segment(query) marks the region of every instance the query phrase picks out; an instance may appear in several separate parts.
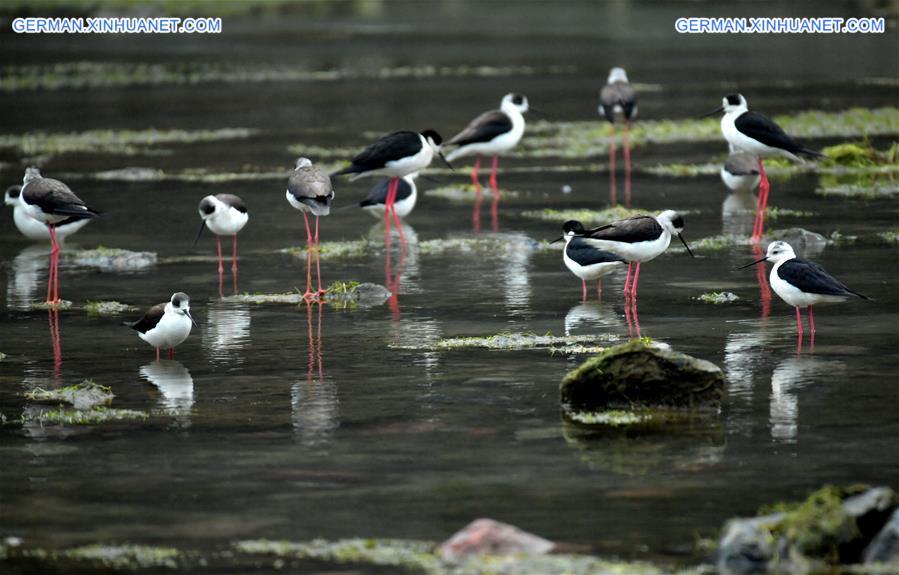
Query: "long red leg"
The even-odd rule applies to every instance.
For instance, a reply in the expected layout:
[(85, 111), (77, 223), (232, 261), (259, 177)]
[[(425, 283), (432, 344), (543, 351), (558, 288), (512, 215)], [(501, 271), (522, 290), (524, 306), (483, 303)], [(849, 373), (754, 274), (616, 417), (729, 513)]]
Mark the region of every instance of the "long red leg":
[(313, 251), (313, 240), (309, 224), (307, 213), (304, 210), (303, 214), (307, 235), (307, 275), (306, 273), (307, 284), (306, 291), (303, 296), (307, 301), (314, 297), (315, 294), (311, 291), (311, 270), (312, 260), (314, 256)]
[(640, 271), (641, 262), (637, 262), (635, 267), (635, 271), (633, 279), (631, 286), (631, 294), (633, 299), (636, 300), (637, 294), (637, 288)]
[(327, 292), (322, 288), (320, 268), (320, 257), (319, 234), (319, 216), (316, 216), (315, 221), (315, 234), (314, 238), (316, 271), (318, 286), (318, 292), (320, 295)]
[(233, 250), (232, 267), (233, 285), (233, 289), (235, 294), (237, 293), (238, 277), (238, 272), (237, 239), (236, 233), (233, 238)]
[[(632, 315), (636, 334), (637, 338), (642, 338), (641, 329), (639, 323), (637, 308), (637, 304), (636, 295), (631, 301), (632, 303)], [(639, 271), (639, 262), (637, 268)], [(634, 285), (636, 286), (636, 281)]]
[(498, 155), (494, 155), (492, 159), (492, 166), (490, 180), (490, 185), (495, 193), (498, 189), (497, 177), (498, 165)]
[(631, 166), (630, 155), (629, 132), (629, 122), (625, 120), (624, 127), (623, 145), (624, 149), (625, 171), (625, 206), (630, 208), (631, 196)]
[(800, 336), (803, 334), (803, 329), (801, 319), (800, 307), (795, 307), (796, 313), (796, 318), (797, 322), (798, 332)]
[(812, 334), (814, 334), (816, 330), (813, 313), (813, 308), (810, 304), (809, 309), (809, 318), (810, 330)]
[(626, 300), (630, 295), (630, 290), (629, 290), (632, 274), (633, 262), (628, 262), (628, 270), (624, 287), (624, 293)]
[(760, 241), (764, 231), (764, 221), (770, 187), (769, 181), (765, 172), (762, 159), (760, 157), (759, 162), (760, 174), (761, 178), (759, 188), (759, 194), (757, 204), (756, 218), (751, 242), (756, 243)]
[(609, 131), (609, 144), (610, 148), (609, 155), (609, 168), (610, 178), (609, 203), (613, 206), (617, 204), (616, 162), (615, 128), (614, 124), (610, 124)]
[(54, 304), (59, 302), (58, 291), (58, 273), (60, 248), (58, 242), (55, 225), (53, 224), (48, 224), (48, 229), (51, 241), (51, 246), (50, 263), (48, 285), (47, 304)]
[(480, 212), (482, 200), (482, 189), (478, 177), (481, 159), (481, 155), (477, 155), (471, 174), (472, 184), (476, 193), (472, 214), (472, 224), (474, 232), (480, 232)]
[(219, 287), (219, 293), (220, 297), (224, 297), (223, 294), (223, 261), (222, 252), (221, 237), (216, 235), (217, 241), (218, 267)]
[(387, 249), (390, 250), (391, 240), (390, 236), (391, 220), (391, 213), (390, 213), (394, 203), (399, 180), (398, 178), (391, 178), (388, 184), (388, 193), (385, 202), (385, 244)]
[(586, 282), (583, 278), (582, 281), (582, 301), (585, 302), (587, 301), (587, 289)]

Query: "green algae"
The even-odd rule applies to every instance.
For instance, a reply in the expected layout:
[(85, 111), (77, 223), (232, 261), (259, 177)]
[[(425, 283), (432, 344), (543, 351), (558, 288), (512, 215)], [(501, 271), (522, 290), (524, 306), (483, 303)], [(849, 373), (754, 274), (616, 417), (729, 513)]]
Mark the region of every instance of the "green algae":
[(495, 234), (487, 236), (455, 237), (447, 239), (436, 239), (419, 242), (416, 248), (419, 255), (433, 256), (437, 255), (483, 253), (499, 254), (534, 250), (538, 248), (537, 242), (523, 235), (511, 234)]
[[(381, 251), (383, 246), (366, 238), (362, 238), (358, 240), (335, 241), (321, 242), (319, 245), (319, 254), (321, 259), (347, 259), (364, 257)], [(278, 252), (283, 253), (295, 258), (305, 260), (311, 251), (304, 246), (296, 246), (282, 249)]]
[(768, 206), (765, 211), (765, 215), (769, 222), (780, 218), (789, 217), (796, 218), (817, 217), (819, 214), (815, 212), (809, 211), (791, 209), (772, 206)]
[[(694, 252), (711, 252), (727, 250), (734, 247), (741, 246), (750, 245), (749, 236), (721, 234), (719, 235), (706, 237), (694, 240), (690, 239), (688, 243)], [(674, 253), (686, 253), (686, 249), (683, 246), (672, 244), (668, 251)]]
[(68, 310), (73, 308), (73, 301), (62, 299), (55, 303), (49, 303), (45, 301), (30, 302), (30, 309), (34, 311), (45, 311), (54, 309), (63, 310)]
[(330, 82), (357, 78), (385, 80), (399, 78), (521, 76), (565, 73), (573, 68), (565, 66), (468, 66), (437, 66), (429, 65), (315, 69), (300, 65), (265, 62), (189, 62), (167, 63), (132, 62), (97, 62), (81, 61), (59, 63), (48, 65), (13, 65), (0, 68), (0, 92), (17, 92), (43, 90), (52, 91), (136, 86), (193, 85), (216, 83), (241, 85), (278, 82)]
[(895, 245), (899, 245), (899, 229), (895, 229), (882, 232), (877, 234), (881, 239), (887, 243)]
[(110, 403), (114, 397), (110, 387), (97, 384), (92, 380), (88, 379), (77, 384), (55, 389), (47, 390), (40, 388), (33, 389), (25, 393), (24, 397), (31, 401), (46, 403), (68, 403), (80, 410), (90, 409), (96, 406)]
[(185, 144), (250, 138), (258, 132), (247, 128), (224, 128), (212, 130), (161, 130), (152, 128), (144, 130), (91, 130), (83, 132), (61, 133), (49, 133), (38, 131), (21, 134), (0, 134), (0, 149), (9, 149), (24, 155), (47, 154), (52, 155), (76, 152), (134, 155), (152, 152), (155, 147), (161, 144)]
[(615, 337), (608, 334), (598, 335), (584, 335), (568, 336), (538, 335), (531, 333), (506, 332), (493, 335), (445, 338), (429, 342), (425, 341), (411, 345), (392, 345), (392, 349), (429, 350), (437, 351), (478, 348), (483, 349), (502, 350), (548, 349), (554, 352), (569, 352), (569, 346), (581, 346), (592, 344), (588, 349), (604, 349), (596, 344), (612, 341)]
[(92, 425), (120, 421), (148, 420), (149, 416), (148, 412), (135, 410), (110, 408), (97, 406), (86, 410), (63, 408), (44, 410), (36, 410), (23, 416), (22, 423), (30, 423), (62, 425)]
[(651, 411), (605, 410), (593, 412), (581, 411), (565, 411), (565, 417), (571, 421), (580, 424), (592, 426), (596, 425), (614, 427), (624, 427), (647, 423), (654, 419)]
[[(799, 138), (849, 137), (862, 137), (899, 134), (899, 108), (884, 107), (873, 109), (855, 108), (838, 112), (808, 111), (792, 115), (782, 115), (774, 118), (787, 132)], [(515, 155), (522, 157), (555, 157), (584, 159), (608, 153), (608, 124), (598, 121), (562, 122), (537, 121), (530, 124), (528, 137), (524, 139)], [(719, 118), (704, 119), (691, 119), (640, 121), (633, 123), (631, 134), (632, 145), (637, 146), (648, 144), (667, 144), (687, 142), (721, 141)]]
[(134, 570), (163, 567), (173, 569), (178, 567), (178, 560), (180, 553), (176, 548), (127, 544), (121, 545), (105, 545), (96, 544), (67, 549), (60, 554), (61, 558), (87, 562), (111, 569), (122, 570)]
[(529, 210), (521, 213), (522, 217), (561, 224), (570, 220), (580, 221), (584, 225), (604, 224), (614, 221), (648, 213), (644, 210), (619, 206), (613, 206), (602, 210), (578, 209), (559, 209), (547, 208), (539, 210)]
[[(475, 201), (477, 198), (478, 191), (473, 184), (458, 184), (454, 185), (446, 185), (424, 191), (424, 195), (454, 201)], [(504, 188), (501, 192), (503, 198), (516, 198), (521, 196), (523, 193), (515, 190), (508, 190)], [(482, 198), (486, 198), (491, 194), (491, 190), (487, 186), (482, 186), (481, 189)]]
[(361, 284), (359, 281), (345, 281), (339, 280), (332, 282), (327, 288), (328, 295), (337, 294), (353, 294)]
[(694, 299), (695, 299), (704, 303), (718, 304), (731, 303), (740, 299), (738, 296), (730, 292), (710, 292), (702, 294)]
[(99, 316), (113, 316), (128, 312), (138, 311), (140, 309), (135, 306), (115, 301), (102, 301), (88, 300), (83, 309), (90, 315)]

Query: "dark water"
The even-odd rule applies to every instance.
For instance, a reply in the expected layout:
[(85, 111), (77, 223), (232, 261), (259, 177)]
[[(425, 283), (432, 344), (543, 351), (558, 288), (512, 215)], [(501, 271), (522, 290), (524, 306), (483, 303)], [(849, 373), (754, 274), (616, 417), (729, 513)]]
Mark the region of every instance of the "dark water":
[[(719, 426), (672, 431), (671, 435), (589, 437), (562, 424), (557, 399), (558, 382), (579, 360), (540, 351), (398, 351), (388, 346), (508, 331), (628, 335), (618, 277), (606, 281), (603, 303), (581, 305), (579, 284), (563, 267), (559, 252), (506, 252), (503, 256), (418, 254), (414, 242), (402, 267), (398, 305), (344, 310), (218, 302), (215, 263), (166, 263), (144, 273), (107, 273), (62, 264), (62, 296), (73, 301), (117, 299), (144, 307), (165, 300), (174, 290), (189, 292), (200, 328), (179, 348), (176, 362), (154, 363), (152, 349), (118, 324), (121, 319), (88, 317), (81, 311), (61, 312), (61, 368), (55, 367), (46, 312), (22, 311), (22, 302), (42, 298), (47, 268), (44, 248), (35, 248), (16, 234), (9, 211), (0, 220), (1, 412), (12, 420), (23, 411), (22, 392), (93, 379), (116, 392), (115, 407), (168, 411), (150, 422), (64, 430), (8, 425), (0, 428), (0, 536), (17, 535), (37, 545), (63, 546), (101, 540), (209, 547), (232, 539), (371, 536), (440, 539), (480, 515), (510, 522), (553, 539), (595, 545), (600, 552), (639, 556), (688, 549), (697, 533), (710, 533), (728, 517), (751, 512), (770, 500), (796, 497), (826, 482), (899, 483), (896, 248), (867, 244), (831, 247), (814, 256), (835, 275), (878, 301), (819, 309), (813, 353), (807, 339), (798, 355), (793, 310), (775, 298), (764, 320), (754, 273), (732, 269), (751, 260), (747, 249), (707, 253), (691, 261), (685, 254), (667, 254), (643, 267), (638, 315), (642, 333), (728, 369), (728, 396)], [(639, 104), (643, 118), (687, 117), (718, 105), (722, 92), (739, 85), (755, 107), (773, 113), (895, 104), (895, 87), (860, 86), (856, 80), (897, 76), (887, 37), (678, 37), (672, 22), (681, 15), (868, 15), (852, 4), (765, 4), (765, 14), (747, 5), (728, 13), (716, 4), (369, 3), (225, 22), (223, 36), (121, 38), (3, 37), (3, 65), (44, 64), (58, 61), (189, 63), (357, 70), (423, 65), (531, 66), (537, 71), (489, 76), (193, 84), (0, 93), (4, 132), (249, 127), (260, 131), (250, 139), (159, 146), (173, 155), (61, 154), (44, 162), (44, 174), (88, 174), (128, 166), (157, 167), (172, 173), (198, 167), (212, 172), (289, 170), (295, 157), (288, 145), (362, 146), (363, 132), (433, 127), (449, 135), (512, 89), (526, 93), (534, 104), (561, 120), (593, 119), (596, 95), (610, 65), (625, 64), (633, 80), (662, 86)], [(195, 251), (196, 202), (207, 193), (235, 193), (246, 199), (252, 217), (240, 240), (240, 291), (279, 292), (301, 286), (304, 271), (298, 261), (274, 252), (304, 239), (300, 214), (288, 209), (279, 180), (213, 184), (72, 179), (75, 191), (108, 215), (84, 229), (70, 244), (155, 250), (161, 257), (215, 253), (208, 237)], [(523, 193), (499, 206), (500, 233), (551, 240), (559, 227), (522, 218), (520, 212), (544, 206), (601, 208), (608, 201), (606, 174), (592, 171), (501, 175), (501, 186)], [(773, 225), (868, 236), (896, 225), (896, 203), (815, 196), (816, 176), (774, 181), (771, 204), (818, 214), (812, 218), (786, 218)], [(688, 209), (686, 238), (708, 237), (746, 222), (721, 217), (726, 193), (717, 176), (677, 179), (634, 174), (633, 204), (651, 210)], [(420, 241), (471, 235), (471, 205), (425, 196), (407, 223)], [(383, 236), (365, 213), (339, 211), (321, 222), (324, 241)], [(385, 282), (383, 255), (323, 263), (324, 278)], [(635, 166), (665, 161), (707, 161), (721, 145), (652, 146), (634, 151)], [(709, 306), (690, 299), (710, 290), (732, 290), (743, 300), (727, 306)], [(337, 205), (361, 199), (371, 182), (337, 182)], [(4, 186), (20, 179), (24, 159), (9, 150), (2, 152)], [(504, 165), (523, 167), (534, 162), (511, 158)], [(482, 213), (483, 234), (489, 234), (489, 211)]]

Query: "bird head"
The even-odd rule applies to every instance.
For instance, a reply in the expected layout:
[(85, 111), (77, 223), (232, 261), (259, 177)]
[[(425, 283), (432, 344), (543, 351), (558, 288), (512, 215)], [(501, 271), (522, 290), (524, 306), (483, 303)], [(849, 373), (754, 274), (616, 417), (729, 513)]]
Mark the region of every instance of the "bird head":
[(607, 82), (609, 84), (616, 82), (621, 82), (628, 83), (628, 78), (625, 69), (621, 67), (615, 67), (610, 70)]
[(665, 210), (659, 214), (656, 218), (660, 225), (670, 233), (677, 236), (683, 244), (690, 256), (695, 257), (692, 251), (686, 241), (683, 235), (683, 230), (685, 225), (683, 216), (674, 210)]
[(8, 187), (5, 193), (4, 198), (4, 202), (6, 205), (15, 206), (19, 205), (21, 202), (21, 185), (13, 185)]
[(35, 166), (27, 167), (25, 173), (23, 180), (23, 185), (33, 180), (42, 178), (39, 168)]
[(515, 93), (509, 93), (503, 97), (500, 108), (504, 110), (513, 110), (519, 113), (524, 114), (530, 109), (527, 97), (521, 94)]
[(299, 169), (313, 166), (312, 165), (312, 161), (305, 157), (299, 157), (296, 161), (295, 165), (295, 169)]
[(189, 296), (182, 292), (177, 292), (172, 295), (170, 302), (173, 310), (177, 314), (185, 316), (195, 325), (197, 324), (190, 314)]

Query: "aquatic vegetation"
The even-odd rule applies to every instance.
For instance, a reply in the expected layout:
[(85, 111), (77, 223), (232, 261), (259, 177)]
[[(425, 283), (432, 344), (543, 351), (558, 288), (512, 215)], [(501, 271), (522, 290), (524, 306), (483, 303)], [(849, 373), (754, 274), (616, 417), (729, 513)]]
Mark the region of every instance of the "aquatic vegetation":
[(65, 255), (67, 260), (71, 260), (75, 265), (98, 268), (104, 271), (132, 271), (145, 269), (151, 267), (157, 263), (157, 254), (153, 252), (139, 252), (115, 248), (107, 248), (102, 245), (90, 250), (78, 250)]
[(705, 293), (695, 298), (697, 300), (706, 303), (716, 304), (731, 303), (740, 299), (738, 296), (730, 292), (708, 292), (710, 293)]
[(67, 549), (60, 554), (62, 558), (88, 562), (112, 569), (121, 570), (131, 570), (163, 567), (168, 568), (174, 568), (178, 566), (179, 551), (173, 548), (143, 545), (105, 545), (96, 544)]
[(417, 250), (420, 255), (437, 255), (483, 253), (504, 253), (536, 250), (538, 246), (536, 241), (523, 235), (501, 234), (494, 234), (489, 236), (454, 237), (447, 239), (435, 239), (417, 243)]
[(282, 82), (330, 82), (353, 78), (388, 79), (401, 78), (524, 76), (567, 73), (574, 69), (569, 66), (472, 66), (468, 65), (448, 66), (421, 65), (372, 68), (345, 68), (311, 69), (305, 66), (267, 62), (189, 62), (167, 63), (132, 62), (100, 62), (83, 61), (58, 63), (50, 65), (13, 65), (0, 68), (0, 92), (15, 92), (41, 90), (49, 91), (134, 86), (192, 85), (212, 83), (247, 84)]
[(84, 307), (85, 311), (90, 315), (96, 315), (100, 316), (111, 315), (118, 315), (127, 312), (132, 312), (140, 310), (135, 306), (114, 301), (100, 301), (88, 300)]
[(565, 413), (566, 417), (570, 420), (574, 422), (586, 425), (598, 425), (616, 427), (624, 427), (648, 422), (653, 419), (652, 413), (648, 411), (609, 410), (605, 411), (570, 411)]
[(36, 410), (30, 411), (23, 415), (22, 423), (30, 423), (68, 425), (91, 425), (119, 421), (147, 420), (150, 415), (144, 411), (125, 409), (110, 408), (98, 406), (83, 410), (64, 408), (45, 410)]
[(35, 311), (55, 309), (62, 310), (70, 310), (74, 305), (72, 301), (62, 299), (55, 304), (42, 301), (31, 302), (30, 305), (31, 310)]
[[(899, 108), (884, 107), (874, 109), (854, 108), (839, 112), (808, 111), (792, 115), (782, 115), (774, 118), (787, 132), (799, 138), (840, 137), (844, 138), (899, 134)], [(528, 124), (529, 135), (512, 154), (518, 157), (559, 157), (573, 159), (583, 159), (608, 154), (608, 126), (601, 121), (560, 122), (536, 121)], [(634, 123), (631, 135), (632, 146), (639, 146), (647, 143), (664, 144), (721, 140), (720, 120), (716, 118), (703, 119), (647, 120)], [(786, 159), (782, 164), (776, 159), (770, 161), (772, 167), (785, 167), (790, 164)]]
[(36, 388), (25, 393), (24, 397), (31, 401), (47, 403), (67, 403), (79, 410), (86, 410), (98, 405), (110, 404), (114, 396), (110, 387), (97, 384), (92, 380), (88, 379), (78, 384), (68, 386), (57, 389), (46, 390), (41, 388)]
[(815, 194), (826, 197), (837, 197), (859, 199), (876, 199), (891, 198), (899, 195), (899, 181), (888, 181), (881, 183), (873, 183), (858, 185), (847, 184), (839, 185), (824, 185), (815, 189)]
[[(334, 241), (321, 242), (319, 246), (320, 257), (324, 259), (359, 258), (381, 251), (382, 245), (363, 237), (358, 240)], [(280, 249), (278, 253), (284, 253), (298, 259), (305, 260), (309, 252), (304, 245)]]
[[(476, 190), (473, 184), (459, 184), (455, 185), (447, 185), (423, 191), (424, 195), (455, 201), (475, 201), (477, 196)], [(513, 190), (501, 189), (502, 198), (516, 198), (520, 196), (521, 192)], [(491, 193), (490, 189), (486, 187), (482, 187), (482, 198), (487, 201)]]
[(768, 221), (773, 221), (785, 217), (815, 217), (819, 215), (818, 213), (810, 211), (797, 210), (786, 208), (781, 208), (773, 206), (767, 206), (765, 213)]
[[(747, 236), (721, 234), (719, 235), (706, 237), (695, 240), (689, 239), (689, 245), (694, 252), (715, 251), (727, 250), (733, 247), (740, 246), (750, 245), (749, 237)], [(686, 253), (686, 249), (682, 246), (676, 245), (672, 243), (667, 252), (678, 253)]]
[(133, 131), (125, 130), (93, 130), (82, 132), (62, 133), (30, 132), (23, 134), (0, 134), (0, 149), (8, 149), (23, 155), (47, 154), (52, 155), (76, 152), (133, 155), (152, 153), (158, 144), (181, 144), (238, 139), (243, 139), (255, 135), (258, 131), (245, 128), (223, 128), (212, 130), (164, 130), (150, 129)]
[(878, 236), (886, 242), (892, 244), (899, 244), (899, 229), (894, 229), (879, 233)]
[(250, 293), (237, 294), (224, 297), (222, 301), (229, 302), (235, 302), (259, 304), (273, 303), (298, 304), (303, 301), (302, 294), (296, 291), (292, 292), (263, 294), (259, 293), (250, 294)]
[(334, 294), (350, 294), (356, 291), (356, 290), (362, 283), (355, 281), (343, 281), (339, 280), (333, 282), (326, 288), (329, 295)]
[(600, 210), (580, 209), (565, 209), (561, 210), (550, 208), (521, 212), (523, 217), (562, 224), (570, 220), (576, 220), (586, 225), (595, 225), (608, 223), (612, 221), (649, 213), (648, 211), (635, 208), (627, 208), (619, 205)]
[(391, 345), (395, 349), (432, 350), (448, 350), (474, 348), (502, 350), (549, 349), (553, 351), (569, 351), (567, 346), (577, 346), (591, 344), (594, 349), (597, 343), (613, 341), (617, 338), (609, 334), (597, 335), (582, 335), (568, 336), (538, 335), (530, 333), (516, 333), (511, 332), (485, 336), (460, 337), (439, 339), (431, 342), (423, 341), (419, 344), (409, 345)]

